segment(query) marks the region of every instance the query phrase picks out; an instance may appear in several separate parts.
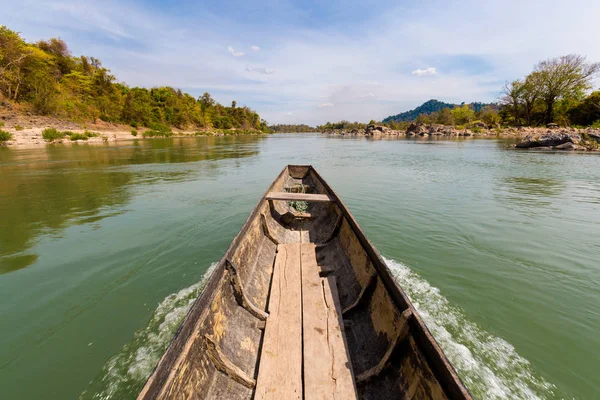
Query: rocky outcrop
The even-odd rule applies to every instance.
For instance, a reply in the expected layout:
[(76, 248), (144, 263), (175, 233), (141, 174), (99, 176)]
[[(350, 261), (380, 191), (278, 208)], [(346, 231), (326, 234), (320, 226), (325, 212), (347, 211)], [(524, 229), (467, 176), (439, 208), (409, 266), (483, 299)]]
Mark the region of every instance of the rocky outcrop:
[[(553, 133), (549, 132), (541, 135), (527, 135), (524, 140), (516, 145), (517, 148), (551, 147), (561, 145), (569, 142), (572, 143), (579, 142), (581, 139), (578, 134), (571, 135), (565, 132), (557, 133)], [(574, 135), (577, 135), (578, 138), (575, 138)]]

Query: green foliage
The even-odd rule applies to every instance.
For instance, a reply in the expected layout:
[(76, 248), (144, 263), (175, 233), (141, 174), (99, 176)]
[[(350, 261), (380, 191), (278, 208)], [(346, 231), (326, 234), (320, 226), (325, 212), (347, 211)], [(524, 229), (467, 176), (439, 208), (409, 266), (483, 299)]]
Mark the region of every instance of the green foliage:
[(88, 136), (87, 136), (84, 134), (70, 132), (68, 135), (71, 141), (82, 140), (88, 140)]
[(131, 131), (131, 135), (135, 137), (137, 137), (138, 133), (139, 132), (135, 129), (132, 129)]
[(4, 127), (5, 123), (1, 121), (0, 122), (0, 127)]
[(581, 144), (587, 148), (589, 150), (595, 150), (599, 148), (600, 148), (600, 144), (594, 139), (587, 134), (586, 132), (582, 132), (581, 135), (582, 140)]
[(303, 124), (287, 124), (289, 125), (283, 124), (273, 125), (268, 128), (275, 133), (287, 133), (308, 132), (316, 132), (317, 128), (313, 127)]
[(483, 131), (484, 130), (480, 127), (478, 126), (474, 126), (470, 128), (471, 131), (475, 133), (482, 133)]
[(172, 136), (172, 132), (168, 131), (149, 130), (144, 132), (143, 131), (142, 135), (144, 138), (153, 137), (168, 137)]
[(4, 142), (12, 139), (12, 134), (8, 133), (10, 132), (2, 131), (0, 129), (0, 142)]
[(356, 122), (351, 122), (343, 120), (342, 121), (334, 123), (329, 122), (316, 128), (320, 131), (333, 130), (339, 130), (343, 129), (347, 130), (356, 129), (365, 129), (367, 126), (367, 124)]
[(170, 132), (172, 126), (181, 129), (208, 128), (252, 130), (270, 132), (266, 122), (254, 111), (233, 101), (230, 108), (217, 103), (206, 93), (198, 99), (171, 87), (143, 88), (131, 88), (116, 82), (116, 78), (96, 58), (83, 56), (73, 57), (65, 42), (57, 38), (31, 43), (25, 42), (17, 32), (12, 31), (4, 26), (0, 26), (0, 95), (13, 102), (25, 102), (31, 104), (36, 112), (43, 115), (49, 114), (75, 121), (94, 121), (98, 119), (108, 122), (128, 124), (135, 128), (145, 126), (155, 131)]
[(15, 127), (14, 127), (16, 131), (20, 131), (24, 130), (24, 127), (19, 125), (15, 125)]
[(596, 129), (600, 129), (600, 119), (598, 120), (593, 123), (592, 123), (591, 127)]
[(474, 110), (469, 107), (468, 105), (464, 104), (465, 105), (455, 107), (451, 112), (453, 116), (456, 123), (460, 125), (464, 125), (472, 122), (475, 118), (475, 114)]
[(94, 137), (98, 137), (99, 135), (99, 133), (95, 132), (93, 132), (85, 130), (84, 133), (84, 135), (88, 138)]
[(42, 136), (44, 140), (48, 141), (52, 141), (58, 139), (63, 139), (66, 134), (66, 132), (59, 132), (57, 129), (53, 128), (47, 128), (42, 131)]

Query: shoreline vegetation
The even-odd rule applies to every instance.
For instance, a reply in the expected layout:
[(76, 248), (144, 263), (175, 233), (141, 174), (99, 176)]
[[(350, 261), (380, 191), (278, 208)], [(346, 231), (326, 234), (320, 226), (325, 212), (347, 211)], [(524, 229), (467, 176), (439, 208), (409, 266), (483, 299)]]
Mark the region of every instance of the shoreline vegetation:
[(42, 145), (50, 143), (100, 143), (119, 140), (161, 137), (214, 136), (290, 132), (318, 132), (343, 135), (426, 137), (506, 137), (523, 138), (517, 148), (548, 148), (566, 150), (600, 150), (600, 90), (589, 93), (595, 78), (600, 74), (600, 63), (587, 63), (585, 57), (572, 54), (539, 62), (526, 77), (505, 83), (498, 103), (473, 103), (451, 104), (432, 99), (413, 110), (387, 117), (380, 122), (372, 120), (368, 123), (343, 121), (316, 126), (279, 124), (270, 126), (253, 109), (238, 106), (234, 100), (229, 107), (217, 103), (208, 92), (197, 98), (171, 87), (138, 88), (117, 81), (116, 77), (95, 57), (73, 56), (64, 41), (57, 37), (28, 44), (17, 32), (0, 25), (0, 145)]
[[(46, 143), (40, 131), (47, 128), (74, 132), (55, 138), (49, 142), (61, 141), (66, 136), (77, 141), (103, 141), (137, 137), (132, 133), (139, 131), (141, 137), (192, 135), (212, 135), (269, 133), (266, 122), (253, 110), (244, 106), (238, 107), (234, 100), (229, 107), (217, 103), (208, 92), (197, 98), (172, 87), (156, 87), (149, 89), (129, 86), (119, 81), (97, 58), (84, 56), (73, 56), (65, 42), (57, 37), (28, 44), (18, 33), (0, 25), (0, 143), (10, 145)], [(84, 135), (86, 131), (104, 131), (95, 136)]]

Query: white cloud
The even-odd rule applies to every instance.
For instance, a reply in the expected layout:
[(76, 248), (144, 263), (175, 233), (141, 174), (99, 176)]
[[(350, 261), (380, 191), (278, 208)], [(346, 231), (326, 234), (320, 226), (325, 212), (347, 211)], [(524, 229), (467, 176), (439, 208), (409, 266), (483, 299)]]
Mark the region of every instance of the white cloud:
[(248, 66), (244, 69), (248, 72), (253, 72), (258, 73), (262, 75), (270, 75), (275, 73), (276, 71), (272, 69), (266, 68), (260, 68)]
[(287, 116), (291, 116), (294, 114), (291, 112), (286, 112), (285, 115)]
[(255, 45), (254, 45), (250, 47), (251, 50), (256, 52), (261, 50), (261, 48), (259, 46)]
[(418, 76), (422, 76), (435, 75), (437, 72), (435, 67), (428, 67), (430, 68), (422, 69), (418, 69), (411, 71), (412, 75)]
[(367, 93), (363, 95), (362, 94), (361, 98), (370, 98), (375, 97), (375, 94), (373, 93)]
[(244, 53), (242, 52), (235, 51), (235, 49), (233, 47), (229, 46), (228, 48), (228, 52), (232, 54), (235, 57), (239, 57), (244, 56)]
[(334, 105), (333, 103), (327, 102), (328, 103), (323, 103), (318, 106), (320, 108), (326, 108), (333, 107)]

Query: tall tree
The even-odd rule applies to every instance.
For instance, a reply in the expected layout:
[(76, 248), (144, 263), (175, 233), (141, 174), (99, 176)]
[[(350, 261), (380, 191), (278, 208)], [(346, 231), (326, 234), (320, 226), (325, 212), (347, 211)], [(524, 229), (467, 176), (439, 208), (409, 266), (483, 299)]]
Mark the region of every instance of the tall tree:
[(514, 121), (514, 125), (519, 126), (521, 121), (520, 113), (521, 105), (521, 97), (523, 89), (523, 81), (519, 80), (515, 80), (511, 82), (506, 82), (504, 87), (502, 91), (502, 96), (500, 99), (500, 104), (508, 110), (513, 117)]
[(573, 54), (550, 59), (538, 63), (533, 72), (538, 74), (539, 81), (540, 97), (544, 101), (546, 108), (545, 118), (547, 123), (553, 122), (554, 118), (554, 107), (557, 100), (563, 98), (576, 97), (581, 97), (585, 91), (591, 88), (591, 83), (594, 78), (600, 71), (600, 63), (588, 63), (584, 56)]

